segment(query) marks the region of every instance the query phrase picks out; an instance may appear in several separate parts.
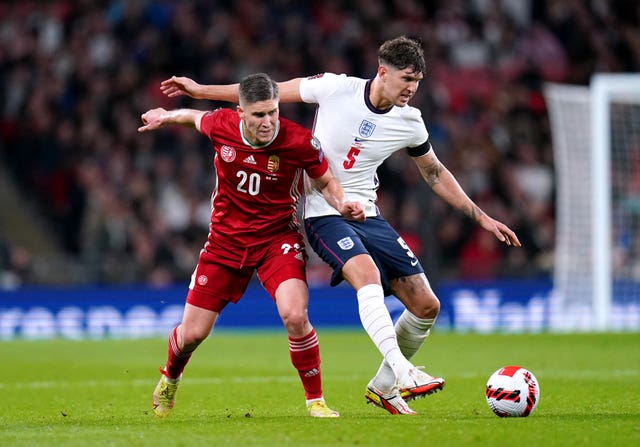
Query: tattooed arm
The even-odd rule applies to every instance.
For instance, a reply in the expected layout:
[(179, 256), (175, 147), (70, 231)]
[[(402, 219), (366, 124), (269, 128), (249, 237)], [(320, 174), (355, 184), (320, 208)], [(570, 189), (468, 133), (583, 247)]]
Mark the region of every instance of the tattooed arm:
[(425, 154), (414, 158), (422, 176), (427, 184), (431, 187), (434, 192), (448, 203), (468, 216), (479, 224), (486, 230), (491, 232), (501, 241), (509, 245), (520, 246), (520, 242), (514, 232), (502, 223), (492, 218), (486, 214), (469, 198), (453, 175), (438, 159), (433, 150), (431, 150)]

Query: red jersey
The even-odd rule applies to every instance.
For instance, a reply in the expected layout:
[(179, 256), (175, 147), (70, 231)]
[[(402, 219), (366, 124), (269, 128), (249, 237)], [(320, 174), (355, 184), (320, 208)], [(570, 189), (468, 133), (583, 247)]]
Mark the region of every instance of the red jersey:
[(244, 247), (260, 244), (286, 230), (299, 229), (296, 213), (296, 208), (303, 191), (303, 170), (313, 179), (322, 176), (329, 168), (317, 139), (312, 136), (311, 131), (289, 120), (279, 118), (279, 128), (273, 141), (264, 146), (252, 147), (245, 142), (240, 131), (241, 122), (237, 112), (230, 109), (218, 109), (204, 114), (200, 124), (200, 132), (211, 139), (215, 153), (214, 160), (217, 176), (216, 185), (212, 195), (212, 210), (209, 240)]

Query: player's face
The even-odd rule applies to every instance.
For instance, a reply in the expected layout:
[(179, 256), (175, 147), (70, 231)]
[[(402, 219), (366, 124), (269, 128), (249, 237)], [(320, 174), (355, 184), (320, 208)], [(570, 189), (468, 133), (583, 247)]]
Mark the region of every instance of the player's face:
[(268, 143), (272, 140), (276, 130), (279, 114), (278, 99), (273, 99), (247, 104), (243, 107), (238, 107), (238, 113), (243, 123), (243, 130), (244, 136), (252, 145), (262, 145)]
[(415, 94), (418, 88), (420, 82), (423, 78), (423, 73), (414, 73), (410, 67), (401, 70), (391, 67), (385, 67), (384, 86), (384, 95), (385, 99), (395, 106), (404, 107)]

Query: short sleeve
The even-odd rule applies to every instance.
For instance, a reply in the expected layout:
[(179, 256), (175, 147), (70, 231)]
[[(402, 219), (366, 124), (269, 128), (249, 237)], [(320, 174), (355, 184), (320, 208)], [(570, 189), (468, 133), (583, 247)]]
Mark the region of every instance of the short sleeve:
[(418, 157), (427, 154), (432, 148), (431, 144), (428, 139), (427, 141), (426, 141), (422, 144), (418, 146), (412, 147), (408, 147), (407, 150), (409, 156), (414, 157)]
[(309, 157), (305, 170), (310, 177), (315, 179), (323, 175), (329, 169), (328, 163), (325, 157), (319, 140), (315, 137), (311, 137), (309, 147), (310, 145), (310, 150), (308, 151)]
[(347, 76), (343, 74), (339, 75), (332, 73), (323, 73), (301, 79), (299, 89), (300, 96), (305, 103), (320, 103), (322, 99), (333, 93), (339, 86), (342, 80), (346, 80)]
[(219, 113), (220, 108), (216, 110), (209, 111), (204, 114), (201, 119), (200, 126), (200, 132), (204, 135), (208, 136), (210, 139), (212, 136), (212, 131), (220, 124), (218, 124), (221, 113)]

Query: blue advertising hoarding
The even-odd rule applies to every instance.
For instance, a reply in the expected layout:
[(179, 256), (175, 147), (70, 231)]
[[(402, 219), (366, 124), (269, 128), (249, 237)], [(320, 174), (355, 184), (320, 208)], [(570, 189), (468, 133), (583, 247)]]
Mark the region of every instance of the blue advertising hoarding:
[[(0, 341), (18, 338), (37, 339), (60, 337), (74, 339), (127, 338), (165, 336), (181, 319), (187, 285), (166, 288), (132, 287), (40, 288), (22, 288), (17, 290), (0, 292)], [(437, 288), (442, 310), (437, 323), (438, 330), (451, 330), (461, 332), (539, 332), (550, 327), (550, 300), (552, 285), (547, 281), (503, 281), (487, 283), (446, 283)], [(361, 328), (355, 292), (351, 288), (342, 285), (334, 288), (311, 288), (310, 293), (310, 318), (315, 327), (350, 328)], [(252, 285), (238, 304), (227, 306), (216, 323), (217, 329), (279, 329), (282, 325), (273, 301), (259, 285)], [(386, 303), (394, 319), (398, 317), (403, 308), (395, 297), (387, 297)]]

